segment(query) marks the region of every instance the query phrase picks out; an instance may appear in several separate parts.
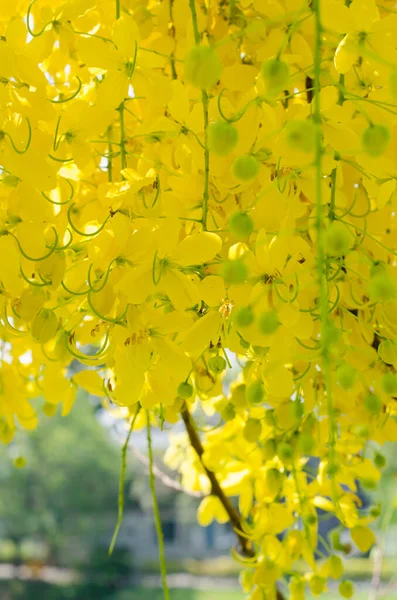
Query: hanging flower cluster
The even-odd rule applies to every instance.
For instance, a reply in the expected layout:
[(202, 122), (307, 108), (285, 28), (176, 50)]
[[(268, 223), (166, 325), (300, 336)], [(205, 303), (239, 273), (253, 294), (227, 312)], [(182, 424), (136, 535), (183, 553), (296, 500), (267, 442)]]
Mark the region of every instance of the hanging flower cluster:
[[(319, 596), (330, 578), (341, 579), (340, 595), (350, 599), (354, 588), (343, 576), (344, 546), (336, 534), (329, 558), (318, 561), (318, 508), (337, 516), (359, 549), (366, 552), (376, 540), (368, 525), (380, 514), (377, 508), (361, 511), (356, 480), (375, 489), (385, 460), (379, 449), (385, 441), (397, 441), (397, 276), (396, 175), (397, 141), (397, 14), (372, 0), (40, 0), (3, 2), (0, 11), (0, 310), (1, 314), (0, 439), (9, 444), (17, 428), (34, 429), (39, 418), (36, 398), (45, 397), (44, 414), (52, 416), (60, 403), (63, 416), (71, 410), (78, 385), (103, 398), (104, 405), (126, 407), (125, 415), (144, 426), (142, 407), (148, 414), (147, 426), (185, 421), (187, 435), (174, 437), (166, 456), (169, 464), (181, 470), (183, 486), (206, 494), (199, 508), (200, 524), (231, 521), (237, 535), (236, 559), (243, 562), (242, 585), (251, 600), (282, 598), (304, 600), (307, 589)], [(218, 414), (219, 426), (199, 434), (191, 413), (199, 405), (207, 415)], [(66, 369), (75, 358), (88, 368), (71, 377)], [(238, 510), (229, 498), (238, 495)], [(295, 566), (304, 560), (304, 573)]]

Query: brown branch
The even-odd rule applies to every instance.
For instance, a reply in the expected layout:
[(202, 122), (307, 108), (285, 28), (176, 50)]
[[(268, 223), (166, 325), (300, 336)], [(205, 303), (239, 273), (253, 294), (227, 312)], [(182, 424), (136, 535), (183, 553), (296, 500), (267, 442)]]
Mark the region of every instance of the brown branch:
[(211, 484), (211, 494), (215, 496), (219, 499), (228, 515), (238, 538), (241, 552), (246, 556), (253, 557), (255, 553), (249, 540), (238, 532), (243, 531), (241, 518), (238, 512), (224, 492), (220, 485), (214, 472), (208, 469), (205, 465), (202, 457), (204, 453), (204, 449), (194, 425), (189, 411), (186, 404), (181, 413), (189, 438), (191, 444), (198, 456), (209, 480)]
[[(211, 494), (215, 496), (219, 499), (228, 515), (239, 541), (239, 550), (246, 556), (251, 557), (255, 556), (255, 552), (249, 539), (240, 534), (239, 531), (243, 531), (241, 516), (238, 511), (233, 505), (230, 500), (225, 494), (214, 472), (208, 469), (205, 465), (203, 459), (204, 449), (195, 427), (193, 420), (185, 403), (181, 413), (191, 445), (196, 452), (211, 484)], [(285, 600), (284, 596), (278, 588), (277, 591), (277, 600)]]

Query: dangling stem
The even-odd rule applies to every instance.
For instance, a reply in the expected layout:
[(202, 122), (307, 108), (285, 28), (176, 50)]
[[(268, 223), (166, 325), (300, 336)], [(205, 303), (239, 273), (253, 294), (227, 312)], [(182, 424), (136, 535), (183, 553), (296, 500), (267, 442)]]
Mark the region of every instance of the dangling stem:
[(209, 160), (208, 137), (208, 126), (209, 122), (208, 109), (208, 95), (206, 90), (202, 90), (202, 100), (204, 116), (204, 132), (205, 136), (204, 141), (205, 150), (204, 151), (204, 184), (203, 199), (202, 214), (202, 221), (203, 229), (207, 231), (208, 200), (209, 202)]
[(164, 600), (170, 600), (170, 596), (167, 581), (167, 575), (165, 555), (164, 540), (159, 509), (157, 499), (155, 487), (155, 480), (153, 466), (153, 454), (151, 434), (150, 416), (149, 411), (146, 411), (147, 427), (147, 437), (149, 461), (149, 479), (152, 498), (154, 517), (159, 549), (159, 557), (163, 590), (164, 594)]
[[(120, 116), (120, 148), (121, 170), (126, 169), (126, 160), (125, 139), (124, 116), (124, 100), (120, 105), (118, 109)], [(118, 20), (121, 15), (121, 0), (116, 0), (116, 19)]]
[(321, 118), (321, 101), (320, 97), (321, 85), (321, 71), (322, 29), (320, 8), (322, 0), (315, 0), (313, 4), (315, 27), (314, 72), (314, 86), (315, 92), (313, 117), (317, 126), (316, 139), (315, 166), (316, 227), (317, 231), (317, 267), (319, 294), (319, 311), (321, 323), (321, 354), (327, 403), (327, 407), (329, 422), (329, 451), (328, 466), (332, 489), (332, 495), (336, 513), (340, 513), (335, 480), (336, 463), (335, 458), (335, 448), (337, 436), (332, 390), (331, 363), (329, 348), (329, 291), (327, 283), (327, 265), (325, 249), (325, 239), (323, 227), (324, 212), (322, 202), (322, 182), (323, 178), (322, 165), (323, 146), (322, 141)]
[[(120, 150), (121, 170), (123, 170), (126, 168), (126, 160), (125, 137), (124, 114), (124, 102), (122, 102), (118, 109), (120, 116), (119, 120), (120, 122)], [(124, 179), (124, 176), (121, 177)]]
[[(204, 185), (202, 205), (202, 225), (204, 230), (207, 230), (208, 200), (209, 202), (209, 171), (210, 167), (209, 160), (208, 135), (209, 114), (208, 113), (208, 96), (207, 92), (204, 88), (202, 91), (202, 100), (204, 119)], [(200, 34), (199, 32), (195, 0), (189, 0), (189, 4), (191, 13), (194, 33), (194, 37), (196, 45), (200, 45)]]
[(124, 496), (125, 478), (125, 474), (127, 463), (127, 453), (129, 441), (137, 418), (141, 409), (141, 405), (138, 405), (137, 410), (133, 418), (124, 444), (122, 448), (121, 459), (121, 467), (119, 483), (118, 500), (118, 518), (111, 542), (109, 549), (109, 555), (111, 555), (113, 551), (121, 525), (123, 519), (124, 507)]

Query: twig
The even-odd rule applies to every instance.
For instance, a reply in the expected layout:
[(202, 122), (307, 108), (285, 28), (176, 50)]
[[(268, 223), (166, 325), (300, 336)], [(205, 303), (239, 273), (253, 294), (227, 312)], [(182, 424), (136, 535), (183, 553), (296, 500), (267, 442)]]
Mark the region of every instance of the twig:
[(188, 435), (191, 444), (198, 456), (209, 480), (211, 484), (211, 494), (215, 496), (219, 499), (227, 513), (232, 524), (236, 532), (240, 545), (242, 553), (247, 556), (251, 557), (255, 555), (254, 551), (249, 540), (238, 532), (243, 531), (241, 518), (238, 512), (224, 492), (220, 485), (214, 472), (208, 469), (205, 465), (202, 458), (204, 453), (203, 447), (194, 425), (189, 411), (186, 404), (181, 413)]
[[(204, 449), (196, 430), (186, 403), (181, 411), (181, 415), (185, 425), (191, 445), (196, 452), (211, 484), (211, 494), (217, 497), (220, 501), (228, 515), (239, 541), (240, 551), (246, 556), (251, 557), (255, 556), (255, 552), (249, 540), (238, 532), (243, 531), (241, 516), (230, 500), (225, 494), (219, 483), (215, 474), (205, 466), (203, 459)], [(277, 600), (286, 600), (281, 591), (277, 588)]]
[[(205, 494), (196, 491), (190, 490), (186, 488), (177, 481), (173, 479), (153, 464), (153, 475), (157, 478), (167, 487), (183, 493), (190, 496), (198, 498), (203, 498)], [(144, 455), (135, 447), (130, 445), (130, 449), (139, 461), (149, 469), (149, 459)]]

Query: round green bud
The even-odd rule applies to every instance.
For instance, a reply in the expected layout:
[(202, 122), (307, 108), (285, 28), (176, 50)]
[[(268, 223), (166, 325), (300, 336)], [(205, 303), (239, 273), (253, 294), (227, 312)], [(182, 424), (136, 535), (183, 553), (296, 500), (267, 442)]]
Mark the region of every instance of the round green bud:
[(208, 149), (219, 156), (225, 156), (231, 152), (235, 147), (238, 141), (238, 131), (233, 125), (223, 120), (219, 120), (211, 124), (208, 128)]
[(260, 436), (262, 428), (261, 423), (258, 419), (251, 418), (247, 420), (247, 421), (244, 427), (243, 434), (246, 441), (250, 443), (256, 443), (256, 442)]
[(181, 398), (186, 399), (190, 398), (193, 394), (193, 386), (189, 383), (185, 381), (179, 384), (177, 390), (177, 395)]
[(383, 375), (381, 381), (384, 392), (392, 396), (397, 395), (397, 378), (395, 374), (390, 371)]
[(208, 46), (194, 46), (187, 54), (185, 58), (185, 78), (194, 86), (201, 89), (213, 88), (217, 83), (220, 77), (222, 69), (222, 63), (213, 49)]
[(309, 585), (310, 589), (313, 594), (313, 595), (317, 596), (323, 593), (325, 589), (326, 585), (326, 579), (316, 574), (313, 574), (309, 581)]
[(246, 406), (246, 385), (244, 384), (240, 384), (233, 388), (232, 389), (230, 400), (234, 405), (239, 406)]
[(209, 359), (208, 364), (209, 369), (215, 373), (220, 373), (226, 369), (226, 361), (222, 356), (216, 355), (218, 356), (214, 356)]
[(247, 327), (253, 323), (254, 319), (254, 314), (251, 307), (249, 306), (238, 309), (235, 315), (235, 323), (238, 328), (242, 328)]
[(229, 402), (224, 408), (221, 413), (224, 420), (225, 421), (230, 421), (234, 419), (236, 415), (236, 411), (235, 406), (231, 403)]
[(314, 151), (316, 146), (317, 129), (315, 124), (310, 120), (293, 120), (295, 121), (290, 121), (286, 124), (285, 129), (286, 141), (289, 146), (294, 150), (306, 153), (310, 153)]
[(379, 273), (371, 277), (369, 285), (369, 294), (372, 301), (379, 303), (388, 302), (392, 300), (396, 297), (396, 292), (397, 292), (395, 284), (388, 272)]
[(363, 147), (365, 152), (372, 157), (378, 157), (382, 155), (385, 151), (390, 141), (391, 136), (388, 128), (382, 125), (370, 125), (364, 130), (361, 138)]
[(289, 462), (293, 459), (294, 452), (293, 448), (291, 444), (286, 442), (280, 442), (278, 445), (277, 449), (277, 453), (280, 459), (284, 462)]
[(229, 260), (224, 262), (222, 267), (221, 274), (226, 284), (230, 285), (237, 284), (243, 284), (248, 276), (248, 268), (242, 261), (238, 260)]
[(25, 457), (20, 456), (14, 459), (14, 466), (19, 469), (21, 469), (25, 467), (27, 462)]
[(393, 365), (397, 360), (397, 346), (395, 342), (391, 339), (385, 339), (379, 344), (378, 349), (378, 354), (381, 359), (385, 363), (389, 365)]
[(317, 518), (315, 514), (309, 514), (303, 518), (306, 525), (311, 526), (315, 525), (317, 522)]
[(364, 478), (361, 479), (360, 482), (363, 488), (369, 491), (373, 491), (377, 489), (378, 485), (377, 481), (376, 481), (373, 479), (364, 477)]
[(378, 452), (376, 452), (374, 458), (374, 464), (375, 464), (377, 468), (381, 469), (385, 467), (387, 462), (386, 457), (382, 454)]
[(260, 316), (259, 321), (259, 328), (262, 334), (269, 335), (276, 331), (280, 324), (279, 320), (278, 320), (276, 312), (272, 310), (266, 311)]
[(266, 470), (265, 480), (267, 487), (271, 493), (277, 495), (281, 490), (283, 483), (283, 479), (282, 475), (278, 469), (274, 468)]
[(327, 325), (329, 326), (325, 328), (324, 337), (324, 344), (327, 346), (331, 346), (337, 344), (341, 336), (340, 329), (332, 322)]
[(381, 506), (379, 505), (375, 505), (377, 506), (372, 506), (370, 510), (370, 516), (373, 518), (378, 518), (382, 513)]
[(339, 551), (340, 550), (342, 546), (340, 536), (340, 531), (336, 529), (331, 532), (331, 542), (332, 546), (334, 549)]
[(377, 395), (373, 393), (369, 393), (364, 399), (364, 406), (367, 411), (372, 414), (378, 414), (380, 411), (382, 407), (382, 403), (378, 396)]
[(53, 404), (46, 402), (43, 406), (43, 411), (46, 416), (50, 418), (54, 416), (56, 414), (58, 407), (58, 405), (57, 404)]
[(267, 461), (273, 459), (276, 454), (277, 450), (277, 448), (276, 443), (274, 439), (267, 439), (263, 445), (262, 450), (262, 454), (265, 461)]
[(353, 583), (349, 580), (344, 580), (346, 581), (341, 582), (339, 586), (339, 594), (344, 598), (345, 598), (349, 599), (353, 597), (354, 593), (354, 587)]
[(44, 308), (41, 308), (32, 321), (31, 332), (33, 339), (37, 342), (43, 344), (48, 342), (56, 335), (58, 327), (58, 320), (53, 310)]
[(273, 57), (266, 60), (264, 62), (261, 69), (266, 89), (269, 93), (278, 93), (287, 88), (289, 81), (289, 68), (287, 63), (277, 58)]
[(326, 563), (327, 571), (328, 569), (329, 576), (336, 580), (341, 578), (343, 574), (344, 568), (343, 563), (340, 557), (336, 555), (331, 555), (328, 559)]
[(250, 154), (238, 156), (234, 161), (232, 167), (232, 171), (233, 175), (236, 179), (240, 181), (245, 182), (251, 181), (257, 177), (259, 170), (260, 164), (256, 158)]
[(263, 403), (265, 396), (265, 391), (264, 386), (261, 380), (254, 380), (247, 386), (246, 391), (246, 397), (248, 404), (255, 405)]
[(343, 389), (348, 390), (352, 388), (356, 377), (356, 370), (348, 364), (342, 364), (337, 368), (336, 375), (336, 380)]
[(229, 229), (232, 234), (239, 239), (245, 239), (249, 237), (254, 230), (254, 226), (252, 218), (248, 214), (244, 212), (236, 212), (231, 215), (229, 222)]
[(367, 424), (356, 424), (352, 426), (351, 430), (352, 434), (358, 437), (363, 438), (368, 438), (369, 434), (369, 428)]
[(334, 220), (329, 227), (326, 233), (326, 246), (328, 254), (332, 256), (340, 257), (347, 254), (349, 250), (351, 243), (352, 237), (347, 228), (341, 221), (336, 221)]
[(304, 596), (306, 585), (306, 581), (301, 577), (293, 575), (290, 580), (289, 585), (289, 589), (291, 593), (291, 600), (293, 600), (297, 596), (296, 600), (299, 598), (303, 598), (301, 599), (304, 600)]
[(299, 436), (298, 443), (299, 449), (302, 453), (303, 454), (307, 455), (311, 455), (312, 452), (316, 444), (315, 440), (312, 436), (308, 434), (303, 433)]

